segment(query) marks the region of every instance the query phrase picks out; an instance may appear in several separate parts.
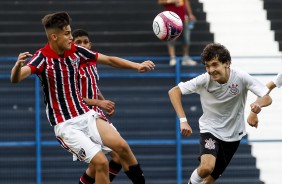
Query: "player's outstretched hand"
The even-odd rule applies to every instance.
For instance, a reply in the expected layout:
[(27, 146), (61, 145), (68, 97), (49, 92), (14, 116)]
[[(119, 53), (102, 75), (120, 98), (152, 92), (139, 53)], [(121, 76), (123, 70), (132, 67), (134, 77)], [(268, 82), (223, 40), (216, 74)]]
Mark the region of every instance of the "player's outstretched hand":
[(192, 134), (192, 130), (189, 124), (187, 123), (189, 122), (183, 122), (185, 123), (180, 123), (180, 126), (181, 134), (185, 136), (190, 136)]
[(261, 106), (257, 103), (253, 103), (250, 105), (251, 109), (252, 112), (257, 114), (260, 113), (261, 109)]
[(143, 62), (139, 65), (138, 72), (143, 73), (147, 71), (149, 71), (154, 70), (155, 66), (155, 65), (152, 61), (148, 60)]
[(258, 117), (256, 113), (252, 112), (251, 111), (247, 119), (248, 124), (252, 127), (253, 127), (257, 128), (258, 126)]
[(22, 52), (24, 53), (20, 53), (18, 57), (18, 59), (16, 63), (18, 65), (23, 66), (26, 61), (26, 59), (29, 57), (33, 57), (31, 56), (33, 55), (28, 52)]

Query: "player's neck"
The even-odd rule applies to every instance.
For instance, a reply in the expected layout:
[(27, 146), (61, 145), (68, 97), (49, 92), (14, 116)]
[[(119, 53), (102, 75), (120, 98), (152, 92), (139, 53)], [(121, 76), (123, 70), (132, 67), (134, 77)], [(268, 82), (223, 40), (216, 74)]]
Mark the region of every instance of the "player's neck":
[(64, 54), (65, 50), (64, 49), (60, 49), (57, 44), (51, 43), (49, 43), (51, 49), (59, 56), (65, 55)]
[(217, 82), (221, 84), (223, 84), (227, 83), (230, 77), (230, 68), (226, 68), (226, 71), (224, 76), (218, 81)]

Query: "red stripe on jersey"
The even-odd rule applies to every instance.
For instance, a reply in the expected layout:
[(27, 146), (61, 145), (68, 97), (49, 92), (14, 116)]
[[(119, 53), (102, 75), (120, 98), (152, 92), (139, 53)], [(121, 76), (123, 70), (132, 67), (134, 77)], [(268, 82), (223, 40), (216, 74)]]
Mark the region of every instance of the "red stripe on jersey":
[(59, 59), (61, 68), (61, 74), (63, 81), (64, 97), (65, 95), (64, 99), (66, 99), (67, 105), (68, 110), (70, 111), (71, 115), (72, 118), (77, 116), (79, 115), (75, 107), (75, 103), (74, 105), (71, 89), (71, 87), (68, 74), (70, 73), (68, 72), (62, 72), (64, 71), (68, 71), (68, 68), (66, 67), (65, 60), (62, 58)]
[(65, 121), (62, 115), (61, 111), (59, 103), (58, 104), (59, 100), (56, 91), (57, 89), (55, 72), (54, 68), (54, 64), (53, 59), (46, 58), (47, 60), (47, 69), (46, 67), (47, 73), (47, 78), (49, 86), (50, 93), (49, 93), (51, 101), (51, 107), (53, 107), (54, 114), (55, 116), (56, 122), (61, 122)]
[(84, 96), (84, 98), (88, 96), (87, 93), (88, 89), (87, 91), (87, 84), (86, 86), (87, 80), (89, 78), (87, 78), (85, 73), (83, 69), (81, 67), (80, 69), (79, 77), (80, 83), (79, 81), (80, 87), (80, 92), (82, 96), (83, 98)]
[[(41, 51), (37, 51), (29, 61), (27, 64), (27, 67), (28, 65), (31, 69), (31, 72), (36, 74), (40, 75), (40, 74), (43, 70), (45, 66), (45, 61), (43, 57), (42, 58), (42, 53)], [(33, 63), (34, 62), (36, 63)]]
[[(84, 96), (86, 96), (86, 94), (87, 91), (82, 92), (81, 89), (84, 89), (81, 87), (82, 83), (81, 80), (83, 80), (85, 82), (84, 80), (86, 80), (86, 78), (83, 79), (83, 77), (82, 79), (79, 71), (78, 69), (77, 74), (79, 76), (75, 77), (79, 80), (75, 81), (77, 82), (77, 87), (78, 90), (76, 91), (77, 95), (81, 101), (82, 105), (83, 103), (83, 108), (84, 108), (86, 112), (86, 109), (90, 109), (89, 108), (85, 102), (83, 100)], [(81, 86), (78, 87), (78, 85), (79, 85)], [(85, 94), (85, 95), (81, 95), (84, 94)]]
[[(80, 89), (82, 97), (89, 99), (98, 99), (98, 94), (97, 90), (98, 90), (95, 73), (95, 65), (89, 65), (91, 66), (85, 65), (81, 65), (79, 75), (80, 75), (79, 80), (80, 78)], [(96, 110), (96, 106), (94, 106), (90, 108), (92, 108), (95, 110)]]
[(97, 84), (96, 80), (97, 81), (94, 71), (96, 70), (96, 66), (94, 65), (92, 65), (86, 68), (86, 69), (88, 73), (89, 76), (88, 79), (92, 80), (90, 81), (92, 85), (90, 87), (93, 94), (93, 98), (96, 99), (98, 99), (98, 93), (97, 95), (98, 91), (97, 93), (98, 89)]

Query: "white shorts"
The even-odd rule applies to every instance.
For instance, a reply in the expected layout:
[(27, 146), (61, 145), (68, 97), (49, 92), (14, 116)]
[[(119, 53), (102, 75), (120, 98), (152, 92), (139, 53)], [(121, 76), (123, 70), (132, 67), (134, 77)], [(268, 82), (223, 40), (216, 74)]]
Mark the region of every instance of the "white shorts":
[[(57, 139), (60, 143), (62, 147), (73, 154), (73, 159), (74, 161), (78, 160), (83, 161), (90, 164), (91, 159), (100, 151), (107, 153), (112, 151), (111, 149), (103, 145), (101, 138), (96, 125), (96, 120), (100, 115), (93, 110), (91, 110), (85, 114), (76, 117), (59, 124), (54, 127), (54, 131)], [(114, 129), (116, 128), (111, 124)]]

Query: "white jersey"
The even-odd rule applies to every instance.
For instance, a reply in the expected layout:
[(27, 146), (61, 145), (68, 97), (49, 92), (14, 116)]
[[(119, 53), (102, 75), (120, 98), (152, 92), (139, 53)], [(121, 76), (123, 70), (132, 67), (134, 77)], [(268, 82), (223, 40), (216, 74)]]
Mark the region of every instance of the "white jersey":
[(267, 87), (256, 79), (247, 73), (231, 67), (230, 72), (230, 76), (228, 82), (224, 84), (220, 84), (217, 82), (211, 79), (208, 73), (203, 74), (186, 82), (182, 82), (178, 84), (179, 87), (183, 95), (187, 94), (196, 93), (200, 94), (200, 99), (203, 111), (203, 115), (199, 118), (200, 133), (204, 133), (209, 132), (221, 140), (229, 142), (233, 141), (237, 141), (241, 139), (246, 133), (244, 118), (244, 111), (248, 90), (252, 91), (256, 95), (260, 97), (264, 96), (268, 91)]
[(275, 85), (279, 88), (282, 86), (282, 72), (280, 73), (278, 73), (272, 80)]

